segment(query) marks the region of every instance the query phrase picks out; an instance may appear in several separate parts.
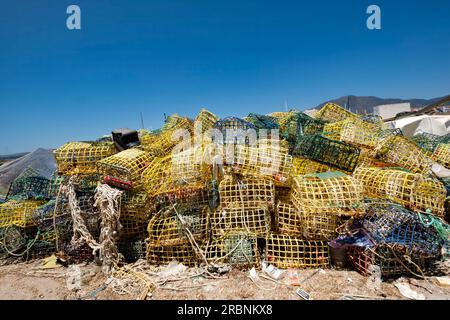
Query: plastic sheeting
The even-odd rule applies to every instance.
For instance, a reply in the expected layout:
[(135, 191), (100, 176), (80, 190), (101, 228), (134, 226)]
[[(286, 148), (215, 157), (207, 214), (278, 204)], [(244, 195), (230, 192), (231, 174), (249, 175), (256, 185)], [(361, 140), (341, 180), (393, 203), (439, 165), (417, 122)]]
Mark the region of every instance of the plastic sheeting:
[(419, 116), (415, 116), (399, 119), (387, 123), (396, 128), (398, 128), (402, 130), (404, 136), (409, 138), (414, 136), (416, 134), (425, 132), (428, 133), (441, 136), (450, 133), (450, 115), (423, 115)]

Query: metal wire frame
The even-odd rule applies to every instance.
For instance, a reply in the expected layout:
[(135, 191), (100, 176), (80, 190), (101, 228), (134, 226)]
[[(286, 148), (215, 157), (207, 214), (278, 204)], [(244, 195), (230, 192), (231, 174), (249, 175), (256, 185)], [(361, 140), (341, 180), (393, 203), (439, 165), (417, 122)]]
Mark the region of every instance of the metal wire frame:
[(219, 183), (219, 190), (220, 202), (224, 207), (233, 204), (237, 204), (242, 207), (253, 207), (263, 205), (267, 205), (272, 208), (275, 204), (275, 189), (273, 181), (266, 177), (256, 177), (248, 176), (244, 177), (234, 176), (227, 176)]
[(270, 234), (267, 239), (266, 244), (266, 258), (269, 263), (279, 268), (285, 269), (290, 268), (325, 268), (329, 267), (329, 245), (324, 241), (304, 240), (299, 238), (286, 235), (282, 235)]
[(197, 241), (201, 241), (207, 237), (209, 230), (209, 218), (210, 212), (207, 206), (201, 208), (191, 207), (186, 207), (178, 205), (159, 212), (151, 219), (148, 225), (148, 243), (154, 246), (167, 246), (181, 244), (189, 240), (186, 235), (185, 228), (188, 228), (193, 238)]
[(444, 143), (438, 143), (432, 155), (432, 159), (446, 167), (450, 167), (450, 144)]
[(271, 224), (271, 217), (270, 212), (267, 206), (263, 204), (260, 204), (256, 206), (243, 206), (239, 203), (227, 203), (213, 211), (210, 218), (210, 226), (213, 237), (219, 237), (231, 231), (238, 231), (243, 230), (249, 233), (255, 234), (258, 236), (265, 237), (270, 232)]
[(363, 198), (362, 191), (363, 191), (361, 183), (352, 177), (339, 172), (327, 172), (329, 173), (314, 174), (299, 176), (294, 179), (291, 196), (291, 201), (298, 209), (311, 210), (318, 213), (321, 212), (330, 214), (332, 213), (340, 215), (357, 215), (364, 211), (362, 204)]
[(432, 178), (426, 178), (421, 175), (393, 168), (363, 167), (359, 167), (355, 172), (353, 176), (363, 185), (363, 196), (370, 198), (386, 199), (416, 211), (430, 211), (435, 214), (442, 217), (444, 214), (444, 207), (446, 195), (446, 189), (442, 183)]
[(373, 266), (379, 266), (382, 278), (389, 278), (404, 275), (419, 274), (436, 259), (434, 258), (411, 255), (408, 253), (405, 247), (398, 246), (394, 247), (387, 245), (380, 245), (373, 248), (369, 248), (354, 246), (347, 247), (346, 252), (347, 259), (354, 268), (360, 273), (365, 276), (369, 276), (373, 274)]
[(367, 148), (375, 148), (379, 140), (379, 135), (382, 128), (380, 125), (374, 124), (357, 119), (352, 118), (348, 118), (337, 122), (326, 124), (323, 131), (323, 135), (330, 139), (336, 140), (348, 143), (354, 145)]
[[(98, 162), (99, 171), (103, 174), (104, 179), (108, 177), (114, 179), (118, 183), (112, 183), (119, 187), (123, 184), (128, 186), (131, 188), (138, 188), (141, 184), (141, 177), (142, 173), (150, 164), (154, 158), (153, 155), (145, 151), (134, 148), (131, 148), (120, 152), (110, 157), (104, 159)], [(113, 180), (108, 180), (107, 182), (111, 183)]]
[(96, 173), (97, 171), (97, 162), (114, 154), (117, 152), (113, 142), (68, 142), (53, 152), (54, 154), (58, 169), (58, 173), (62, 175), (75, 175), (82, 174), (86, 175)]
[(316, 119), (319, 119), (323, 121), (330, 122), (337, 122), (343, 120), (347, 118), (356, 119), (358, 119), (358, 115), (355, 114), (347, 110), (336, 104), (332, 103), (327, 103), (317, 112), (312, 116)]
[(149, 221), (152, 213), (157, 212), (156, 207), (145, 192), (141, 191), (134, 192), (128, 192), (124, 193), (121, 200), (120, 215), (120, 222), (122, 226), (120, 233), (122, 237), (137, 237), (146, 235), (147, 227)]
[(407, 169), (414, 173), (429, 173), (431, 169), (431, 165), (433, 164), (433, 160), (429, 157), (413, 142), (401, 136), (391, 136), (381, 140), (376, 149), (377, 151), (377, 157), (388, 163), (392, 163)]
[(296, 146), (293, 152), (293, 156), (301, 156), (326, 164), (333, 166), (348, 172), (353, 172), (358, 163), (360, 152), (360, 148), (343, 142), (329, 139), (319, 135), (306, 135), (300, 137)]
[(209, 263), (214, 264), (225, 263), (230, 265), (235, 268), (244, 268), (259, 267), (260, 263), (260, 258), (257, 240), (257, 235), (246, 231), (236, 230), (228, 232), (220, 237), (212, 239), (211, 243), (207, 244), (204, 249), (206, 258)]
[(237, 146), (236, 159), (233, 165), (234, 172), (257, 175), (270, 177), (274, 179), (274, 184), (281, 185), (289, 183), (292, 170), (292, 156), (288, 154), (288, 149), (278, 146), (269, 144), (265, 145), (260, 145), (259, 147)]

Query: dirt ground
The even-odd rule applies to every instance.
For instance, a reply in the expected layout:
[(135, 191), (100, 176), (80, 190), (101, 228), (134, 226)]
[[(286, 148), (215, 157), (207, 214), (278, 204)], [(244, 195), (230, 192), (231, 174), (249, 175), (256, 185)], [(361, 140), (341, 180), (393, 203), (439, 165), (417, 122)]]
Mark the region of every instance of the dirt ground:
[[(136, 299), (137, 295), (125, 294), (119, 294), (113, 291), (111, 286), (105, 285), (106, 277), (102, 272), (100, 267), (92, 263), (78, 265), (83, 274), (80, 288), (69, 290), (68, 282), (69, 268), (61, 266), (51, 269), (40, 269), (40, 260), (34, 261), (0, 266), (0, 299), (45, 300), (84, 299), (92, 300), (97, 299), (105, 300), (130, 299)], [(164, 286), (156, 288), (147, 298), (159, 300), (166, 299), (172, 300), (183, 299), (199, 300), (206, 299), (221, 299), (232, 300), (236, 299), (289, 300), (297, 300), (302, 299), (295, 291), (300, 287), (273, 282), (261, 277), (256, 283), (250, 278), (248, 271), (232, 270), (216, 279), (198, 277), (191, 279), (187, 279), (185, 285), (176, 287)], [(311, 270), (298, 270), (301, 289), (310, 294), (310, 298), (314, 300), (345, 299), (406, 299), (394, 285), (393, 281), (383, 282), (377, 286), (372, 284), (371, 279), (363, 276), (354, 271), (329, 269), (325, 270)], [(410, 288), (428, 299), (450, 299), (450, 288), (437, 285), (432, 278), (428, 281), (421, 279), (401, 278), (394, 281), (408, 284)]]

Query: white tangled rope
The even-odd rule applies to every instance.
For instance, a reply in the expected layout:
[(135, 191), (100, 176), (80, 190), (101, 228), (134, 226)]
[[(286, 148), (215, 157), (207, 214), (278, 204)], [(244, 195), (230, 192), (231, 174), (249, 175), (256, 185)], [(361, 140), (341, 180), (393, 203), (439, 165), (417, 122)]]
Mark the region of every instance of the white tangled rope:
[(67, 196), (71, 215), (73, 222), (73, 235), (71, 241), (72, 245), (81, 245), (85, 243), (93, 250), (94, 257), (99, 251), (99, 257), (103, 265), (103, 272), (108, 274), (116, 268), (120, 260), (120, 256), (115, 241), (116, 236), (122, 227), (119, 221), (120, 215), (120, 201), (123, 191), (112, 188), (105, 184), (99, 184), (96, 189), (95, 196), (95, 201), (94, 205), (99, 209), (101, 222), (101, 230), (98, 243), (94, 238), (89, 231), (82, 216), (82, 212), (78, 204), (75, 191), (73, 176), (66, 185), (62, 187), (62, 192)]

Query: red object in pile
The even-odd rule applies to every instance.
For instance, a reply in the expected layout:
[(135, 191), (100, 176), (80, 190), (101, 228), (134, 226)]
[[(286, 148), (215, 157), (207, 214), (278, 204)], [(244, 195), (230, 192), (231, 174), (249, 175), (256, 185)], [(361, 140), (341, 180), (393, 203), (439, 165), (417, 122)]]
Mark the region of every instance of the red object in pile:
[(110, 176), (105, 176), (103, 180), (103, 182), (111, 186), (112, 186), (127, 190), (131, 190), (133, 187), (132, 183), (131, 182), (127, 182)]

